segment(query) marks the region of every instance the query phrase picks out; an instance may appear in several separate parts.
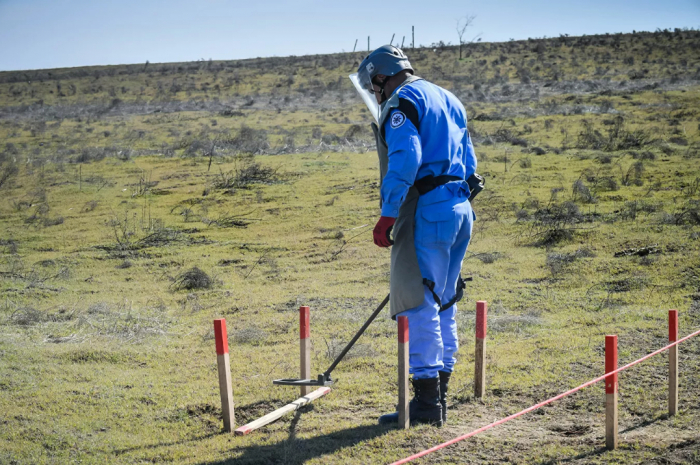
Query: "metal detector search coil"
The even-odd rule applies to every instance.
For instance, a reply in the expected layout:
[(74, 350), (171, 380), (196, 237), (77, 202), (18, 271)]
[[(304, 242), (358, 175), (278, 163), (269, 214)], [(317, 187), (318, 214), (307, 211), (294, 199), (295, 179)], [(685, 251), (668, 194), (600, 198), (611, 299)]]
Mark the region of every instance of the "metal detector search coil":
[(318, 375), (317, 380), (309, 379), (296, 379), (292, 378), (273, 380), (273, 385), (302, 386), (329, 386), (334, 383), (330, 376), (331, 373), (354, 345), (359, 338), (379, 314), (389, 301), (390, 296), (389, 293), (360, 329), (337, 357), (328, 369), (323, 373)]
[(297, 379), (291, 378), (274, 380), (273, 384), (277, 385), (300, 386), (330, 386), (334, 383), (330, 378), (326, 379), (324, 375), (320, 374), (317, 380), (309, 379)]

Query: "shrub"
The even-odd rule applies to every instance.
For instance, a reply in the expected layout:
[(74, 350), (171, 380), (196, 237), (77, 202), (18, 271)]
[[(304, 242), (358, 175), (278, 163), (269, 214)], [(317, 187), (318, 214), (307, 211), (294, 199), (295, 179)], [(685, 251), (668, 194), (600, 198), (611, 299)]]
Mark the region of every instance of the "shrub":
[(246, 344), (257, 345), (263, 342), (267, 339), (268, 335), (265, 331), (259, 328), (249, 327), (238, 330), (234, 332), (233, 337), (234, 341), (239, 344)]
[(362, 136), (366, 133), (362, 126), (356, 124), (352, 124), (347, 130), (344, 135), (344, 138), (349, 141), (354, 141), (362, 138)]
[(519, 160), (519, 164), (520, 168), (524, 168), (525, 169), (530, 168), (532, 167), (532, 163), (530, 159), (531, 158), (523, 158)]
[(620, 212), (620, 217), (623, 219), (630, 219), (635, 220), (639, 213), (644, 213), (649, 214), (657, 211), (659, 207), (657, 204), (653, 204), (642, 200), (635, 200), (626, 202)]
[(3, 164), (0, 168), (0, 188), (7, 183), (10, 179), (18, 174), (19, 170), (17, 166), (14, 162), (8, 162)]
[(581, 201), (585, 203), (594, 203), (598, 200), (594, 196), (589, 188), (585, 184), (580, 178), (573, 183), (572, 190), (572, 197), (574, 201)]
[(588, 258), (597, 256), (589, 249), (584, 247), (572, 253), (556, 253), (548, 254), (546, 260), (546, 265), (549, 269), (552, 275), (556, 275), (560, 272), (564, 270), (566, 266), (581, 258)]
[(638, 162), (633, 163), (623, 175), (621, 181), (624, 186), (628, 186), (633, 185), (639, 186), (643, 185), (642, 175), (644, 171), (644, 164), (640, 161), (636, 161)]
[(624, 118), (619, 116), (614, 119), (614, 122), (608, 130), (606, 135), (593, 128), (592, 123), (584, 119), (583, 124), (583, 129), (579, 134), (577, 140), (576, 148), (609, 151), (625, 150), (643, 147), (651, 142), (649, 134), (643, 130), (628, 131), (624, 126)]
[(525, 234), (529, 239), (534, 239), (533, 245), (538, 246), (551, 246), (561, 242), (572, 239), (579, 223), (583, 221), (583, 216), (575, 203), (568, 201), (560, 204), (552, 203), (546, 207), (536, 210)]
[(689, 200), (672, 213), (664, 213), (661, 219), (663, 223), (675, 225), (700, 225), (700, 201), (696, 200)]
[(212, 279), (203, 271), (197, 267), (193, 267), (178, 276), (172, 286), (176, 290), (180, 290), (207, 289), (212, 287), (213, 283)]
[(656, 159), (656, 155), (652, 152), (648, 151), (645, 151), (641, 153), (637, 152), (630, 152), (630, 154), (634, 160), (654, 160)]
[(268, 167), (261, 166), (260, 164), (249, 159), (242, 159), (241, 166), (237, 167), (233, 170), (226, 172), (221, 171), (213, 183), (215, 187), (221, 189), (225, 189), (246, 188), (252, 184), (257, 183), (271, 183), (277, 181), (276, 170)]
[(262, 154), (270, 148), (267, 131), (260, 129), (255, 129), (251, 128), (246, 125), (242, 125), (237, 135), (233, 138), (226, 141), (227, 145), (231, 148), (240, 153), (255, 154)]
[(41, 323), (47, 320), (47, 315), (43, 312), (32, 307), (22, 307), (11, 314), (10, 319), (14, 324), (22, 326), (30, 326), (36, 324)]

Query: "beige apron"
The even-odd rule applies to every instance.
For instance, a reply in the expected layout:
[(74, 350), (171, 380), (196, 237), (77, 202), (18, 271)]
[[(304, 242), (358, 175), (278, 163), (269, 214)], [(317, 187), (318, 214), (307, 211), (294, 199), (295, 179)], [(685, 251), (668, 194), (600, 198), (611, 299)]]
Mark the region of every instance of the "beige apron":
[[(401, 206), (393, 230), (394, 242), (391, 251), (390, 286), (390, 314), (392, 318), (403, 311), (417, 307), (422, 304), (424, 297), (424, 284), (417, 257), (414, 240), (414, 232), (415, 216), (419, 195), (418, 191), (413, 185), (408, 192), (406, 198)], [(401, 86), (395, 90), (391, 97), (383, 106), (378, 126), (372, 122), (372, 128), (375, 134), (380, 167), (380, 188), (388, 169), (388, 146), (379, 129), (383, 126), (392, 110), (399, 106), (398, 90), (402, 87), (421, 78), (414, 76), (408, 76)]]

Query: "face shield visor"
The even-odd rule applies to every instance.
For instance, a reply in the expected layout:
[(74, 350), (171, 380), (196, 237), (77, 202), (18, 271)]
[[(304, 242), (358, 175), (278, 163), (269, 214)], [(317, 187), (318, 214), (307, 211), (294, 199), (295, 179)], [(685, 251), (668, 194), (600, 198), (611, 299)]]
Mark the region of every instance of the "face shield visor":
[(361, 78), (358, 73), (354, 73), (349, 76), (349, 78), (358, 92), (374, 118), (377, 122), (379, 121), (380, 107), (376, 100), (373, 93), (368, 90), (372, 88), (371, 81), (368, 81), (369, 73), (361, 73), (367, 77), (363, 80), (368, 82), (361, 82)]

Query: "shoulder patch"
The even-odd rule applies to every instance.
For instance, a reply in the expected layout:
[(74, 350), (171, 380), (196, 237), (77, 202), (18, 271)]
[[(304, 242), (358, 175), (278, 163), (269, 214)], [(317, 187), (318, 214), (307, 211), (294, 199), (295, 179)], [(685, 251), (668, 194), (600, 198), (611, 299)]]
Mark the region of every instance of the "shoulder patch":
[(404, 113), (400, 111), (396, 111), (391, 115), (390, 124), (393, 129), (394, 129), (398, 128), (403, 125), (406, 119), (406, 117)]

